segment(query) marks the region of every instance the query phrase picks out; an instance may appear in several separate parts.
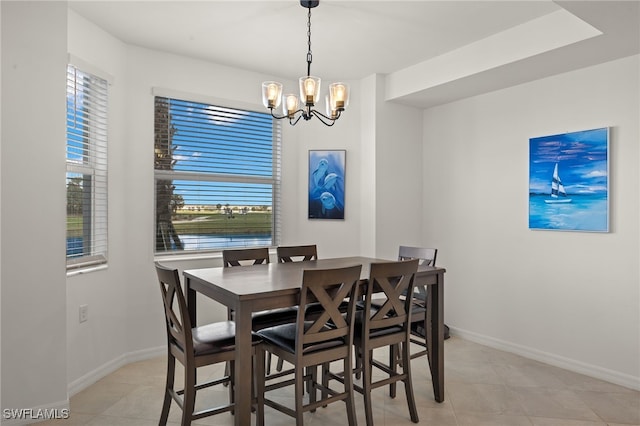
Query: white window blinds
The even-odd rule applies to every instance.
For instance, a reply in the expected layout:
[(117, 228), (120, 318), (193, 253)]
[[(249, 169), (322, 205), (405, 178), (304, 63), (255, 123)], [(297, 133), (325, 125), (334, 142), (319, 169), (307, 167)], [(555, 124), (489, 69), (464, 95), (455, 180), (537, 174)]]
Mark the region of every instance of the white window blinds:
[(155, 97), (156, 248), (156, 252), (172, 252), (218, 250), (231, 247), (275, 246), (278, 233), (278, 223), (280, 168), (280, 127), (269, 114), (164, 97)]
[(82, 71), (73, 65), (69, 65), (67, 71), (67, 151), (66, 155), (67, 167), (66, 179), (67, 195), (67, 227), (66, 246), (67, 268), (70, 269), (106, 263), (107, 259), (107, 110), (108, 87), (107, 81), (94, 75)]

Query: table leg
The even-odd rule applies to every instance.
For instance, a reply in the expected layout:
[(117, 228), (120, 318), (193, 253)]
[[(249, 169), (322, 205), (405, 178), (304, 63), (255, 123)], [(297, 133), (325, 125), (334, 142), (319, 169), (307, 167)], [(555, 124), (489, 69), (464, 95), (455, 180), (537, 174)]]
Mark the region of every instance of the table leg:
[(252, 388), (252, 354), (251, 347), (252, 343), (251, 314), (251, 310), (241, 304), (235, 309), (236, 332), (235, 345), (235, 411), (234, 418), (236, 426), (245, 426), (251, 424), (251, 410)]
[(428, 286), (431, 317), (430, 325), (431, 331), (431, 339), (428, 339), (430, 368), (435, 401), (440, 402), (444, 402), (444, 299), (443, 295), (444, 291), (444, 273), (437, 273), (437, 284)]
[(196, 291), (191, 288), (190, 281), (189, 277), (185, 277), (185, 285), (186, 301), (188, 309), (191, 324), (192, 328), (197, 326), (196, 319)]

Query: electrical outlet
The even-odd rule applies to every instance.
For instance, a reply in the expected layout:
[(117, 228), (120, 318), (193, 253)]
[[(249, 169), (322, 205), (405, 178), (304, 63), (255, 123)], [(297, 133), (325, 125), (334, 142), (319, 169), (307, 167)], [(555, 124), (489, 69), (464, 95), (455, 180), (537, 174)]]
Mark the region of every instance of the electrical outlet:
[(85, 322), (88, 320), (88, 305), (84, 304), (86, 305), (80, 305), (79, 310), (79, 321), (80, 323)]

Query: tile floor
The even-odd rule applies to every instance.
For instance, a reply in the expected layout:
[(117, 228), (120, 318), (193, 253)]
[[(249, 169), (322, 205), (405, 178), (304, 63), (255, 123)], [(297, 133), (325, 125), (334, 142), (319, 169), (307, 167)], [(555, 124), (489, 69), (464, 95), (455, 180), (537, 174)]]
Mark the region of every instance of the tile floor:
[[(640, 392), (632, 390), (500, 351), (452, 336), (445, 344), (445, 401), (441, 404), (434, 402), (429, 372), (424, 357), (413, 361), (414, 390), (421, 424), (433, 426), (598, 426), (640, 425)], [(165, 374), (165, 359), (161, 357), (124, 366), (71, 398), (69, 419), (44, 422), (38, 425), (147, 426), (157, 425), (161, 409)], [(386, 387), (373, 391), (375, 426), (397, 426), (413, 424), (408, 417), (403, 389), (400, 385), (397, 398), (389, 399)], [(334, 403), (328, 407), (305, 415), (305, 425), (345, 425), (346, 421), (343, 403)], [(266, 406), (266, 425), (273, 426), (296, 424), (293, 419)], [(233, 425), (233, 417), (227, 413), (195, 422), (204, 425)], [(211, 388), (203, 399), (216, 398), (223, 402), (227, 397), (227, 388)], [(173, 403), (169, 419), (171, 425), (178, 425), (180, 421), (180, 409)], [(356, 393), (359, 424), (365, 424), (362, 397)], [(203, 374), (211, 376), (221, 372), (221, 367), (209, 367)], [(290, 402), (286, 389), (279, 398)]]

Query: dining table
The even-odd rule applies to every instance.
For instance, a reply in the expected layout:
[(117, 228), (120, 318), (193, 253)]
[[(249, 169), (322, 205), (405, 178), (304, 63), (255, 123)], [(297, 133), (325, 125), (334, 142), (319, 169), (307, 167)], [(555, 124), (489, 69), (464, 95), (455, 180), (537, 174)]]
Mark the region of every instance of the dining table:
[[(391, 260), (357, 256), (321, 259), (309, 261), (264, 264), (229, 268), (215, 267), (184, 270), (185, 290), (191, 323), (194, 328), (197, 323), (196, 295), (199, 293), (218, 302), (235, 311), (235, 324), (236, 328), (235, 351), (234, 399), (235, 403), (234, 418), (235, 425), (251, 425), (252, 383), (252, 374), (246, 374), (252, 371), (252, 313), (260, 311), (297, 306), (302, 280), (303, 271), (307, 269), (328, 269), (362, 265), (360, 284), (367, 285), (371, 263)], [(444, 402), (444, 314), (443, 310), (444, 268), (420, 265), (415, 277), (415, 284), (425, 286), (427, 293), (427, 308), (430, 313), (430, 328), (428, 335), (433, 337), (427, 342), (429, 354), (428, 361), (432, 379), (434, 398), (437, 402)]]

